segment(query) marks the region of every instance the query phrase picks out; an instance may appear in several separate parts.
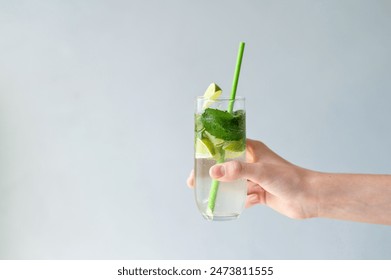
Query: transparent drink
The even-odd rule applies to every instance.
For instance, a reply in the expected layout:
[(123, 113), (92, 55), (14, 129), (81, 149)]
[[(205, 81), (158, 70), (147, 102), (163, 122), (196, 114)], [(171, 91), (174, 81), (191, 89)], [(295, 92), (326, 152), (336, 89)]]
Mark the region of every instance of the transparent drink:
[[(228, 99), (218, 99), (211, 102), (202, 98), (197, 98), (197, 105), (195, 117), (195, 196), (197, 205), (199, 210), (204, 217), (209, 220), (229, 220), (236, 219), (243, 211), (247, 194), (246, 180), (242, 179), (230, 182), (220, 182), (213, 180), (209, 175), (209, 170), (214, 164), (234, 160), (245, 161), (245, 121), (244, 98), (238, 98), (233, 102)], [(231, 104), (232, 110), (226, 110)]]

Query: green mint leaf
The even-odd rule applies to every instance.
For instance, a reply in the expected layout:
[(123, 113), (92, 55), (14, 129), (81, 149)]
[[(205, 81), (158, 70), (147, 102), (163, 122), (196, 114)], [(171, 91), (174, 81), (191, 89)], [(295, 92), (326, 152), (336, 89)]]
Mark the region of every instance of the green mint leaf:
[(216, 109), (206, 108), (201, 117), (201, 121), (205, 130), (215, 137), (228, 141), (233, 141), (243, 139), (245, 138), (245, 114), (243, 110), (239, 110), (232, 113), (227, 112)]

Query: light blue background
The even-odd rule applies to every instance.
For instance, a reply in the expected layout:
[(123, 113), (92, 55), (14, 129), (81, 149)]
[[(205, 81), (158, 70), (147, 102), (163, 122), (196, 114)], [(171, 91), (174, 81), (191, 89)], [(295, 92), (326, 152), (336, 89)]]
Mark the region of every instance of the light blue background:
[(238, 221), (215, 223), (206, 222), (197, 211), (192, 192), (184, 183), (193, 164), (193, 120), (194, 100), (212, 81), (217, 83), (229, 94), (239, 40), (247, 42), (238, 92), (247, 98), (247, 131), (250, 138), (260, 139), (289, 161), (309, 169), (340, 172), (391, 173), (391, 78), (391, 1), (150, 1), (0, 1), (0, 258), (5, 259), (334, 259), (391, 259), (391, 227), (324, 219), (299, 221), (289, 219), (263, 206), (247, 209)]

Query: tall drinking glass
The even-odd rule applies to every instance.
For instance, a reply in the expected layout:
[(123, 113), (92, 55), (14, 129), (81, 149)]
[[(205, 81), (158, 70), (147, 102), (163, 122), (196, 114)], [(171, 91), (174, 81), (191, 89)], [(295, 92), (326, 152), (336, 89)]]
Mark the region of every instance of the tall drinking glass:
[(243, 211), (247, 194), (247, 184), (245, 179), (240, 179), (230, 182), (220, 182), (212, 179), (209, 174), (209, 169), (217, 163), (234, 160), (245, 161), (246, 134), (245, 119), (245, 99), (237, 96), (235, 100), (225, 99), (218, 99), (212, 100), (198, 97), (196, 102), (195, 121), (195, 195), (198, 208), (202, 215), (208, 220), (214, 220), (219, 221), (236, 219)]

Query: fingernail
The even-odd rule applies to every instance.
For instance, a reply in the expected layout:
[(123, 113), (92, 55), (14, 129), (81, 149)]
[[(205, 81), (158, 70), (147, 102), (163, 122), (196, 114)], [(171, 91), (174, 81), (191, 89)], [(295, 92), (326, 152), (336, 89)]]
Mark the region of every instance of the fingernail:
[(212, 168), (211, 173), (212, 177), (217, 178), (219, 178), (225, 175), (225, 169), (223, 165), (217, 165)]

